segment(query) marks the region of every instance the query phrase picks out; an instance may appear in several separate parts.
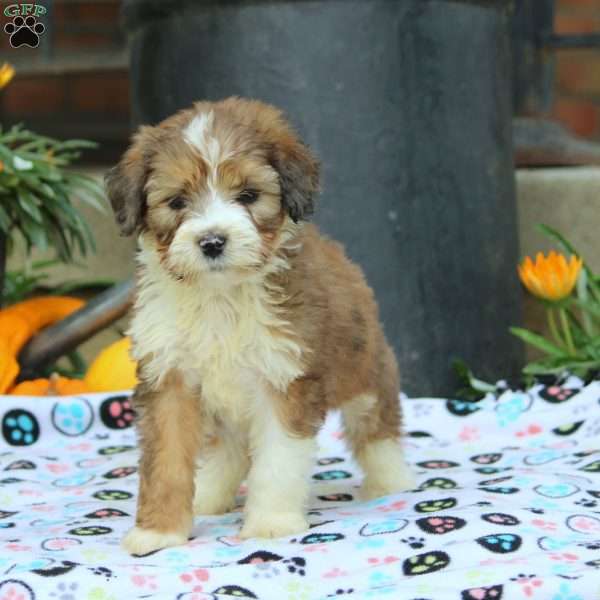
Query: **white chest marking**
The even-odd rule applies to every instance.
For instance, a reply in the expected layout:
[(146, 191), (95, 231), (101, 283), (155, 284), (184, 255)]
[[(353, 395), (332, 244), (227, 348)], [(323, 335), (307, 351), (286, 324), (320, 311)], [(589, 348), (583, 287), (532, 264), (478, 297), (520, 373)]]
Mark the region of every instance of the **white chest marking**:
[(146, 377), (158, 384), (170, 369), (176, 368), (182, 371), (188, 384), (201, 386), (204, 405), (213, 413), (228, 413), (231, 417), (240, 418), (249, 407), (258, 383), (262, 380), (283, 391), (291, 381), (301, 375), (301, 348), (295, 340), (290, 325), (281, 318), (267, 291), (261, 284), (252, 282), (221, 290), (214, 289), (208, 290), (172, 280), (146, 252), (142, 251), (140, 261), (144, 266), (144, 274), (140, 280), (135, 310), (130, 332), (134, 341), (134, 355), (137, 360), (150, 354), (150, 361), (145, 367)]

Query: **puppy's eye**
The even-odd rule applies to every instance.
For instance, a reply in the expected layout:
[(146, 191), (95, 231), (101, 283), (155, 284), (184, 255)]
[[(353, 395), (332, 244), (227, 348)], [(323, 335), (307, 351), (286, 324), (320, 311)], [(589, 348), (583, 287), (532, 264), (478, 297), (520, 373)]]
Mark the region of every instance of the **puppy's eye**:
[(251, 189), (245, 189), (237, 196), (237, 200), (241, 203), (246, 205), (251, 204), (257, 201), (259, 196), (259, 191)]
[(187, 203), (186, 199), (182, 197), (176, 197), (171, 199), (168, 203), (169, 208), (173, 210), (180, 210), (186, 207)]

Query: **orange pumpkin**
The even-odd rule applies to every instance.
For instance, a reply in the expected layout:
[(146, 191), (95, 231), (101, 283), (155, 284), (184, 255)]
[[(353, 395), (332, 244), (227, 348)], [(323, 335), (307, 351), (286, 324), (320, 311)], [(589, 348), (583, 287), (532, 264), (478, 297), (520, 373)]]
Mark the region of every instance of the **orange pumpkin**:
[(0, 393), (4, 393), (13, 383), (19, 372), (19, 367), (15, 357), (9, 348), (8, 342), (4, 339), (0, 337)]
[(89, 367), (84, 380), (90, 392), (107, 392), (127, 390), (133, 388), (137, 384), (136, 369), (136, 362), (130, 357), (131, 341), (129, 337), (125, 337), (103, 349)]
[(27, 341), (39, 330), (57, 321), (61, 320), (84, 305), (84, 301), (76, 298), (64, 296), (47, 296), (29, 299), (13, 305), (0, 311), (0, 394), (5, 393), (13, 384), (19, 371), (16, 356)]
[(21, 382), (9, 391), (11, 395), (31, 396), (43, 396), (68, 395), (85, 393), (89, 391), (83, 380), (66, 378), (53, 373), (50, 378), (42, 378)]

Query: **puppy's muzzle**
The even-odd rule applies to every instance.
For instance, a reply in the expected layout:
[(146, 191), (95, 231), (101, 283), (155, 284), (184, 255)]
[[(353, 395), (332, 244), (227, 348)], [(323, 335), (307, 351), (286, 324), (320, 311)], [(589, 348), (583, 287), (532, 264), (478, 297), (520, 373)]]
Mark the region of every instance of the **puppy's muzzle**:
[(222, 254), (227, 241), (226, 237), (218, 234), (211, 233), (201, 238), (198, 242), (204, 256), (211, 259), (215, 259)]

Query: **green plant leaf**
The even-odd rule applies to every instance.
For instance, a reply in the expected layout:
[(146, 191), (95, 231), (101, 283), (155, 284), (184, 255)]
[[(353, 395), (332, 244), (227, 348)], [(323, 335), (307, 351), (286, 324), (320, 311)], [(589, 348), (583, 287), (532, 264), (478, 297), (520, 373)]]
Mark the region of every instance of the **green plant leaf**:
[(590, 370), (596, 369), (600, 367), (600, 360), (576, 359), (572, 357), (565, 357), (561, 359), (554, 359), (552, 358), (530, 363), (524, 367), (523, 372), (527, 374), (558, 374), (567, 371), (579, 375), (584, 375)]
[[(542, 233), (548, 237), (558, 242), (569, 253), (580, 257), (582, 256), (570, 242), (559, 232), (555, 229), (547, 225), (543, 224), (538, 224), (537, 229)], [(589, 267), (586, 267), (586, 270), (593, 275)]]
[(48, 236), (46, 231), (42, 224), (39, 224), (35, 221), (27, 216), (21, 218), (21, 230), (27, 242), (28, 248), (35, 246), (42, 251), (45, 251), (48, 247)]
[(455, 397), (468, 401), (478, 401), (482, 399), (486, 393), (495, 391), (495, 386), (474, 377), (471, 371), (463, 359), (457, 358), (452, 361), (452, 367), (463, 386), (455, 391)]
[(10, 229), (12, 224), (12, 220), (7, 212), (4, 207), (0, 206), (0, 228), (3, 232), (7, 233)]
[(521, 339), (525, 342), (533, 346), (554, 357), (563, 357), (567, 356), (564, 350), (552, 343), (542, 336), (522, 328), (515, 327), (511, 327), (510, 332)]
[(46, 260), (33, 261), (31, 264), (31, 268), (34, 270), (39, 270), (46, 269), (50, 267), (54, 267), (59, 265), (62, 263), (58, 260), (54, 259), (48, 259)]
[(77, 139), (67, 140), (68, 141), (57, 142), (55, 146), (57, 150), (72, 149), (92, 149), (97, 147), (98, 143), (87, 140)]
[[(28, 252), (35, 246), (42, 249), (52, 246), (61, 261), (72, 261), (75, 251), (84, 255), (95, 247), (92, 232), (71, 200), (76, 193), (82, 201), (102, 211), (104, 202), (101, 188), (95, 180), (83, 174), (73, 173), (65, 169), (84, 149), (96, 147), (95, 143), (84, 140), (71, 140), (61, 141), (31, 132), (19, 125), (7, 129), (0, 129), (0, 159), (5, 167), (0, 173), (0, 200), (2, 207), (0, 218), (0, 230), (7, 232), (7, 246), (12, 249), (14, 237), (20, 235), (24, 238)], [(19, 170), (15, 168), (15, 156), (32, 164), (30, 168)]]
[(70, 363), (72, 367), (73, 371), (73, 376), (77, 378), (83, 377), (87, 370), (87, 364), (82, 355), (79, 351), (75, 350), (67, 354), (66, 356)]
[(20, 189), (17, 198), (20, 206), (22, 210), (28, 214), (34, 221), (40, 225), (43, 225), (43, 218), (41, 213), (37, 206), (37, 203), (34, 197), (25, 189)]
[(600, 304), (594, 301), (588, 300), (584, 300), (577, 298), (573, 302), (578, 306), (584, 311), (599, 319), (600, 319)]

